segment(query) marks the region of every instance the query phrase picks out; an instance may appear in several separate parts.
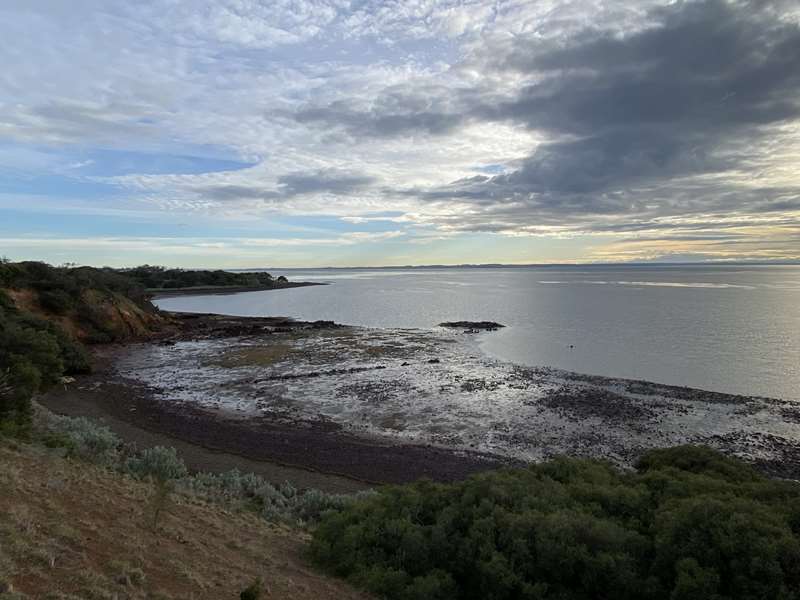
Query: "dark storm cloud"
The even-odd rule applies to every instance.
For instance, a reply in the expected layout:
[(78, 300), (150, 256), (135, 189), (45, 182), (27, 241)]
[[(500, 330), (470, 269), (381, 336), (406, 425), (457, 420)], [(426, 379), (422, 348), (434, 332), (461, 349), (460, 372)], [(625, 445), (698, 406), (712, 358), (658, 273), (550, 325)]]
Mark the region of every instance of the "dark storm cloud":
[(320, 194), (343, 195), (352, 193), (367, 187), (376, 180), (372, 177), (361, 174), (331, 170), (319, 170), (307, 172), (297, 172), (280, 176), (278, 180), (278, 190), (266, 189), (258, 185), (238, 185), (234, 184), (224, 185), (204, 186), (194, 190), (205, 198), (221, 201), (259, 199), (267, 201), (278, 201), (308, 194)]
[(298, 172), (279, 177), (278, 182), (282, 189), (281, 193), (288, 197), (305, 194), (320, 193), (335, 194), (339, 195), (354, 192), (371, 184), (375, 179), (365, 175), (344, 173), (333, 171), (317, 171), (315, 172)]
[[(491, 177), (479, 176), (433, 189), (411, 189), (400, 193), (434, 201), (452, 199), (470, 203), (484, 210), (506, 203), (499, 211), (529, 220), (591, 215), (684, 214), (711, 209), (746, 210), (755, 203), (766, 210), (795, 210), (797, 198), (786, 200), (786, 192), (763, 190), (762, 196), (740, 192), (733, 183), (709, 182), (697, 194), (683, 188), (679, 180), (729, 171), (751, 160), (771, 161), (770, 155), (753, 155), (755, 144), (774, 134), (776, 126), (800, 118), (800, 27), (780, 18), (780, 10), (774, 3), (708, 1), (679, 3), (653, 11), (649, 28), (622, 36), (606, 31), (592, 30), (554, 41), (522, 36), (474, 52), (471, 67), (498, 74), (506, 72), (531, 81), (514, 96), (500, 98), (488, 87), (465, 91), (432, 89), (387, 94), (366, 111), (357, 111), (344, 102), (302, 110), (296, 119), (345, 129), (352, 135), (365, 137), (447, 133), (468, 121), (513, 122), (550, 138), (511, 171)], [(492, 230), (491, 221), (484, 221), (485, 229)], [(675, 185), (672, 193), (663, 185)]]
[(781, 23), (763, 4), (734, 4), (714, 1), (698, 3), (682, 3), (656, 12), (660, 25), (623, 38), (597, 33), (579, 35), (550, 50), (543, 50), (538, 43), (527, 49), (523, 43), (504, 62), (505, 67), (546, 75), (542, 83), (530, 86), (513, 101), (476, 109), (477, 113), (492, 119), (509, 119), (556, 136), (570, 136), (570, 140), (542, 145), (517, 172), (495, 177), (492, 182), (515, 192), (522, 188), (534, 193), (593, 194), (653, 180), (720, 171), (733, 167), (745, 156), (721, 152), (730, 143), (758, 139), (769, 132), (768, 127), (800, 116), (800, 31), (796, 24)]
[(356, 109), (350, 101), (337, 101), (324, 106), (305, 107), (293, 115), (295, 121), (344, 130), (354, 137), (375, 138), (388, 138), (405, 135), (423, 134), (438, 135), (450, 133), (464, 121), (467, 115), (462, 112), (456, 112), (451, 103), (458, 100), (458, 95), (448, 88), (441, 86), (427, 86), (408, 91), (393, 86), (384, 90), (374, 99), (368, 109)]
[(239, 185), (218, 185), (200, 188), (202, 194), (212, 199), (225, 201), (228, 200), (253, 199), (271, 199), (281, 196), (275, 192), (267, 190), (257, 186)]
[(352, 135), (359, 137), (373, 137), (384, 138), (421, 133), (438, 135), (448, 133), (457, 127), (463, 120), (463, 116), (431, 112), (382, 113), (379, 111), (361, 112), (350, 110), (342, 106), (331, 105), (327, 107), (305, 109), (296, 113), (295, 118), (298, 122), (324, 124), (335, 127), (343, 127)]

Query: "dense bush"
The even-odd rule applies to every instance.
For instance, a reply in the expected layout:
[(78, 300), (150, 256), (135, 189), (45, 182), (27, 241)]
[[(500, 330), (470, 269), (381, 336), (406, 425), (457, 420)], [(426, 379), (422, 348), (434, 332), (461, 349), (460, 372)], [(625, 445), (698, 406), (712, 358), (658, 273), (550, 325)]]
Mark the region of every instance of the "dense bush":
[[(10, 433), (20, 433), (27, 429), (30, 419), (30, 399), (35, 394), (58, 382), (62, 375), (84, 372), (90, 369), (88, 355), (81, 345), (73, 340), (55, 324), (16, 309), (8, 296), (0, 289), (0, 430)], [(0, 268), (9, 266), (0, 262)]]
[(63, 290), (59, 289), (54, 290), (40, 291), (38, 295), (40, 305), (46, 311), (58, 315), (63, 315), (73, 308), (76, 304), (76, 300), (70, 294)]
[(61, 376), (88, 372), (90, 368), (89, 356), (85, 348), (62, 329), (58, 319), (41, 318), (15, 305), (6, 290), (18, 290), (25, 306), (33, 300), (45, 315), (70, 315), (87, 333), (87, 340), (97, 342), (112, 341), (129, 333), (99, 306), (100, 302), (116, 302), (122, 294), (146, 310), (154, 310), (141, 286), (136, 281), (108, 268), (98, 269), (87, 267), (54, 267), (41, 262), (26, 262), (12, 263), (0, 258), (0, 432), (16, 434), (23, 433), (29, 428), (31, 397), (58, 382)]
[(634, 473), (621, 473), (605, 463), (564, 458), (523, 469), (485, 473), (456, 484), (421, 483), (383, 489), (380, 493), (325, 516), (314, 534), (313, 555), (320, 564), (383, 597), (401, 599), (513, 599), (587, 600), (597, 598), (665, 600), (738, 599), (788, 600), (800, 598), (800, 485), (765, 479), (742, 463), (705, 448), (684, 447), (647, 453)]
[(108, 316), (104, 310), (96, 305), (88, 303), (83, 303), (78, 306), (77, 313), (77, 318), (87, 332), (87, 343), (94, 344), (109, 343), (122, 336), (122, 334), (115, 323), (109, 320)]
[(94, 290), (106, 293), (118, 292), (138, 303), (146, 303), (146, 294), (144, 288), (134, 279), (112, 268), (74, 267), (68, 266), (56, 267), (40, 262), (31, 261), (15, 263), (0, 260), (0, 287), (12, 289), (30, 288), (37, 291), (40, 304), (47, 310), (60, 314), (80, 303), (80, 296), (86, 290)]
[(156, 289), (165, 288), (171, 289), (188, 287), (231, 286), (271, 286), (274, 282), (272, 276), (265, 272), (232, 272), (220, 270), (196, 270), (168, 269), (157, 266), (144, 265), (136, 268), (122, 270), (121, 273), (135, 281), (143, 287)]

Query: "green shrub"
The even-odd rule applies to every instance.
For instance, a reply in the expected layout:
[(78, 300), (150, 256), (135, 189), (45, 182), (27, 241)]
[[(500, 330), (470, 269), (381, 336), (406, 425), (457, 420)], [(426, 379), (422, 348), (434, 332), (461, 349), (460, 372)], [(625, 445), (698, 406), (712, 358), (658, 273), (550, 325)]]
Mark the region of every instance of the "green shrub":
[(38, 297), (40, 306), (46, 311), (58, 315), (62, 315), (66, 313), (74, 307), (75, 301), (73, 297), (63, 290), (57, 289), (56, 290), (40, 291)]
[(30, 399), (34, 394), (57, 382), (63, 371), (64, 366), (57, 340), (46, 331), (34, 328), (17, 317), (16, 313), (0, 308), (0, 423), (4, 430), (22, 433), (28, 429), (30, 423), (31, 409)]
[(81, 303), (77, 309), (77, 316), (82, 325), (87, 328), (88, 332), (87, 339), (88, 343), (108, 343), (114, 341), (119, 336), (113, 323), (109, 322), (108, 316), (102, 308), (93, 304), (85, 303)]
[(7, 294), (0, 290), (0, 432), (23, 436), (30, 428), (31, 402), (32, 396), (59, 382), (61, 375), (86, 372), (90, 370), (89, 356), (81, 344), (73, 340), (56, 324), (17, 309)]
[(265, 485), (269, 485), (264, 479), (251, 473), (243, 474), (236, 469), (219, 474), (211, 473), (200, 473), (181, 481), (181, 485), (188, 491), (206, 496), (221, 501), (252, 500), (256, 495), (259, 489)]
[(122, 443), (119, 437), (108, 428), (100, 425), (89, 419), (82, 417), (76, 418), (46, 413), (44, 425), (46, 432), (43, 438), (44, 444), (53, 446), (58, 445), (67, 448), (70, 456), (98, 464), (111, 467), (117, 464)]
[(303, 522), (312, 523), (318, 522), (327, 511), (334, 510), (341, 510), (347, 507), (357, 499), (358, 495), (331, 494), (315, 489), (309, 489), (297, 497), (293, 504), (292, 511), (295, 518)]
[(158, 482), (167, 482), (185, 477), (188, 472), (183, 460), (178, 456), (176, 450), (171, 447), (156, 446), (152, 448), (145, 449), (136, 456), (129, 458), (126, 463), (127, 471), (135, 477), (142, 479), (151, 478)]
[(760, 477), (753, 468), (739, 461), (733, 461), (719, 453), (702, 446), (680, 446), (671, 448), (652, 450), (640, 458), (636, 466), (639, 471), (653, 471), (673, 469), (680, 471), (713, 476), (731, 482), (759, 481)]
[(798, 600), (800, 592), (800, 485), (763, 478), (746, 465), (705, 448), (683, 447), (645, 454), (636, 472), (622, 473), (605, 463), (562, 458), (525, 469), (505, 470), (482, 474), (455, 484), (420, 483), (382, 489), (379, 493), (325, 514), (314, 534), (311, 552), (318, 563), (380, 596), (408, 600), (414, 598), (584, 600), (602, 598), (655, 600), (724, 599)]
[(14, 287), (14, 284), (20, 279), (22, 270), (18, 263), (13, 263), (3, 258), (0, 262), (0, 287)]
[[(14, 263), (5, 261), (0, 263), (0, 287), (15, 289), (31, 288), (37, 290), (40, 294), (44, 292), (61, 292), (74, 301), (78, 300), (82, 291), (90, 289), (105, 293), (116, 292), (124, 295), (145, 307), (150, 306), (143, 288), (136, 279), (110, 268), (74, 267), (69, 266), (55, 267), (42, 262), (30, 261)], [(63, 294), (60, 299), (65, 300)]]
[[(18, 325), (38, 332), (45, 333), (53, 339), (58, 347), (57, 351), (62, 364), (62, 373), (69, 374), (87, 373), (91, 371), (90, 357), (84, 346), (79, 342), (70, 337), (58, 324), (27, 313), (17, 312), (11, 317)], [(60, 374), (52, 378), (51, 383), (57, 382)]]
[(75, 445), (71, 436), (63, 432), (51, 431), (45, 431), (40, 435), (38, 439), (45, 447), (53, 449), (61, 448), (67, 450), (68, 455), (74, 453)]
[(55, 325), (52, 325), (53, 330), (52, 334), (55, 338), (59, 346), (61, 359), (63, 364), (63, 373), (67, 375), (81, 374), (90, 373), (92, 369), (90, 355), (84, 346), (79, 342), (69, 337), (65, 332)]

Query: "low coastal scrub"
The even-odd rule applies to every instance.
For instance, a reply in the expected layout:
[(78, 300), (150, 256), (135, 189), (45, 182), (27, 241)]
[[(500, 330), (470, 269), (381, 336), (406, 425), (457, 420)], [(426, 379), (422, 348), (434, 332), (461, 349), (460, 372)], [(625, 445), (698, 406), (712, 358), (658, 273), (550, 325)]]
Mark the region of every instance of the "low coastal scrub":
[(30, 424), (31, 409), (30, 400), (32, 396), (55, 384), (65, 375), (87, 372), (90, 368), (89, 358), (85, 349), (71, 338), (54, 323), (17, 309), (7, 294), (0, 289), (0, 433), (19, 435), (27, 431)]
[(800, 598), (800, 484), (763, 478), (745, 464), (703, 447), (683, 447), (649, 452), (641, 459), (635, 472), (621, 472), (606, 463), (563, 458), (522, 469), (485, 473), (455, 484), (418, 483), (411, 485), (385, 488), (373, 496), (326, 515), (314, 533), (312, 553), (319, 564), (382, 597), (393, 599), (496, 599), (587, 600), (598, 598), (664, 600), (728, 600), (741, 599), (790, 600)]
[(76, 418), (56, 415), (47, 411), (42, 411), (39, 425), (41, 439), (46, 446), (53, 448), (64, 448), (68, 456), (91, 462), (98, 465), (110, 467), (115, 467), (120, 459), (121, 440), (109, 429), (83, 417)]
[(276, 279), (266, 272), (232, 272), (221, 270), (197, 270), (169, 269), (158, 266), (143, 265), (138, 267), (120, 271), (121, 273), (135, 281), (143, 287), (153, 289), (168, 289), (200, 287), (249, 286), (270, 286), (278, 282), (285, 282), (286, 278), (280, 277)]
[(153, 511), (155, 524), (173, 491), (256, 512), (268, 521), (305, 525), (317, 523), (327, 511), (344, 509), (357, 500), (369, 496), (372, 492), (351, 495), (330, 494), (314, 489), (300, 491), (290, 484), (274, 485), (257, 475), (234, 470), (222, 473), (190, 473), (174, 448), (154, 447), (137, 452), (125, 446), (120, 438), (109, 429), (85, 418), (76, 418), (56, 415), (42, 409), (36, 420), (36, 436), (46, 447), (63, 449), (66, 456), (89, 462), (154, 484)]
[(157, 446), (152, 448), (148, 448), (129, 458), (125, 461), (124, 470), (136, 477), (142, 479), (152, 479), (159, 482), (165, 482), (183, 478), (188, 475), (188, 471), (184, 463), (177, 454), (176, 449)]
[(6, 290), (6, 300), (10, 293), (17, 301), (17, 309), (21, 312), (32, 313), (50, 322), (53, 327), (65, 326), (72, 336), (91, 343), (118, 341), (144, 332), (156, 320), (153, 316), (155, 308), (149, 301), (147, 292), (138, 281), (114, 269), (102, 268), (65, 266), (57, 267), (40, 262), (29, 261), (14, 263), (0, 259), (0, 290)]
[(135, 279), (110, 268), (77, 267), (69, 265), (58, 267), (35, 261), (12, 262), (0, 259), (0, 288), (13, 289), (31, 289), (37, 292), (39, 303), (56, 314), (63, 314), (81, 302), (81, 295), (86, 290), (93, 290), (109, 294), (117, 293), (128, 298), (137, 303), (146, 303), (146, 294), (144, 288)]
[(87, 267), (56, 267), (33, 261), (13, 263), (0, 258), (0, 434), (25, 435), (30, 425), (31, 398), (59, 382), (62, 377), (87, 372), (91, 369), (89, 353), (79, 340), (90, 342), (110, 342), (149, 332), (149, 326), (159, 320), (142, 287), (134, 280), (111, 269), (98, 269)]
[(79, 267), (68, 265), (57, 267), (41, 262), (33, 261), (13, 262), (3, 259), (0, 263), (0, 288), (17, 289), (34, 289), (46, 298), (45, 302), (51, 305), (53, 312), (63, 312), (70, 308), (79, 300), (81, 292), (85, 290), (96, 290), (106, 292), (116, 292), (136, 302), (142, 302), (147, 298), (144, 290), (138, 282), (114, 269), (107, 267), (100, 269), (92, 267)]
[(325, 513), (332, 510), (342, 510), (358, 500), (369, 496), (374, 492), (362, 492), (354, 495), (332, 494), (313, 489), (300, 491), (287, 482), (276, 487), (259, 476), (249, 473), (240, 473), (237, 469), (220, 474), (202, 473), (184, 478), (178, 482), (180, 489), (217, 501), (241, 503), (256, 511), (269, 521), (299, 524), (312, 524), (318, 522)]

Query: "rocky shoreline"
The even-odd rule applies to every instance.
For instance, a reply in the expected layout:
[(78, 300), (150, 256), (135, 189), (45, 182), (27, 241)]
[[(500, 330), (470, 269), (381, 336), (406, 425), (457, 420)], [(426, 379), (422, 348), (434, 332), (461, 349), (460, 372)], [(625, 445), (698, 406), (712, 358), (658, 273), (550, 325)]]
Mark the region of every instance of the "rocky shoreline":
[[(280, 336), (302, 332), (332, 331), (350, 328), (327, 321), (304, 322), (282, 317), (229, 317), (219, 314), (167, 313), (175, 326), (154, 340), (94, 347), (95, 371), (69, 384), (52, 390), (37, 400), (48, 409), (58, 413), (99, 419), (114, 430), (127, 442), (143, 446), (156, 444), (177, 446), (193, 470), (220, 471), (236, 468), (242, 471), (252, 471), (277, 481), (287, 480), (299, 487), (313, 487), (335, 493), (355, 491), (378, 484), (408, 482), (425, 477), (439, 481), (458, 480), (480, 471), (518, 463), (503, 457), (410, 444), (395, 444), (374, 437), (369, 439), (349, 434), (323, 420), (286, 424), (263, 417), (247, 420), (181, 403), (165, 402), (154, 387), (120, 374), (114, 365), (133, 348), (169, 348), (186, 341), (241, 339), (246, 336)], [(312, 372), (283, 378), (315, 377), (322, 374)]]
[(601, 458), (629, 467), (646, 449), (688, 443), (704, 443), (745, 459), (772, 475), (800, 480), (800, 404), (773, 399), (736, 396), (644, 382), (582, 375), (548, 368), (530, 368), (488, 359), (479, 351), (479, 337), (492, 333), (466, 334), (477, 329), (381, 330), (342, 326), (328, 321), (299, 322), (284, 318), (249, 318), (173, 313), (177, 331), (158, 340), (97, 349), (100, 367), (94, 374), (42, 398), (47, 407), (63, 411), (78, 405), (105, 413), (118, 421), (213, 451), (365, 483), (401, 483), (423, 477), (443, 481), (461, 478), (477, 471), (542, 459), (561, 454)]
[(315, 282), (290, 282), (292, 281), (280, 282), (276, 282), (267, 286), (201, 286), (181, 288), (150, 288), (146, 290), (152, 299), (165, 298), (183, 296), (206, 295), (227, 295), (245, 292), (267, 291), (321, 285), (328, 285), (327, 283)]

